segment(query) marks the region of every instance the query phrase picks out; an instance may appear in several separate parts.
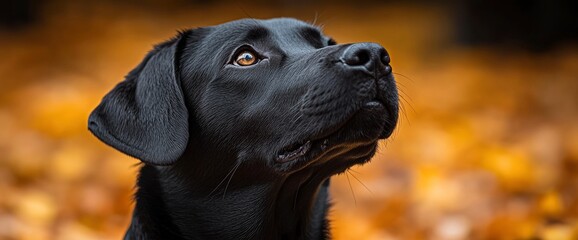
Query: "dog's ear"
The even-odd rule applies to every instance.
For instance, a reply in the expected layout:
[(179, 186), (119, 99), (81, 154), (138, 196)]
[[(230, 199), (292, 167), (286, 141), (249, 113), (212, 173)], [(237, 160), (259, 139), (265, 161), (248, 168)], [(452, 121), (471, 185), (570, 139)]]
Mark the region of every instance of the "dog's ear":
[(188, 115), (179, 77), (179, 66), (180, 50), (186, 42), (187, 32), (181, 32), (177, 37), (158, 45), (145, 57), (143, 61), (103, 98), (101, 103), (94, 109), (89, 118), (89, 130), (102, 141), (122, 152), (139, 159), (146, 163), (158, 165), (167, 165), (175, 162), (183, 153), (187, 145), (189, 136), (188, 127)]

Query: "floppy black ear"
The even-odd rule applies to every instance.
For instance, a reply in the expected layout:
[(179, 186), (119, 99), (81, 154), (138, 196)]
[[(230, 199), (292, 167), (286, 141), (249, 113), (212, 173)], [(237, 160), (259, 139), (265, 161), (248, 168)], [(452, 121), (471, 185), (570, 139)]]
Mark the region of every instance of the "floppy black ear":
[(181, 33), (177, 37), (156, 46), (144, 59), (139, 65), (126, 76), (125, 80), (121, 82), (104, 97), (99, 105), (94, 109), (89, 118), (89, 130), (102, 141), (122, 152), (150, 164), (165, 165), (175, 162), (183, 153), (187, 145), (189, 135), (188, 128), (188, 113), (186, 108), (178, 74), (179, 58), (179, 45), (185, 41), (185, 33)]

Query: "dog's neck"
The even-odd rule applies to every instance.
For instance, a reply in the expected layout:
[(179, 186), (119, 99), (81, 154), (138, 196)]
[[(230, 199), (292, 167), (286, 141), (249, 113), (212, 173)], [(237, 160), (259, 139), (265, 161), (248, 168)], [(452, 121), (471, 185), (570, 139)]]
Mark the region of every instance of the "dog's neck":
[[(145, 165), (141, 168), (136, 196), (136, 204), (132, 224), (126, 236), (138, 239), (138, 236), (129, 236), (131, 232), (144, 232), (149, 239), (317, 239), (325, 239), (329, 237), (326, 217), (329, 180), (329, 174), (313, 169), (273, 180), (256, 172), (251, 173), (251, 166), (240, 166), (234, 175), (231, 169), (216, 169), (214, 164), (211, 169), (201, 169), (197, 166), (193, 167), (187, 164), (178, 164), (174, 166), (158, 167)], [(219, 179), (207, 181), (208, 173), (213, 173), (218, 172)]]

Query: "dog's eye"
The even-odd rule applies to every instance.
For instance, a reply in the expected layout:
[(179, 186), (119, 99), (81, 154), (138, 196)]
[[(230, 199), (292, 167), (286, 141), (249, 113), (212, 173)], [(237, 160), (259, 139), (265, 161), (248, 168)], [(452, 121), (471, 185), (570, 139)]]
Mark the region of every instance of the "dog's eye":
[(246, 50), (241, 52), (240, 52), (235, 59), (236, 59), (234, 63), (239, 66), (249, 66), (254, 64), (257, 63), (257, 58), (256, 54), (250, 51)]

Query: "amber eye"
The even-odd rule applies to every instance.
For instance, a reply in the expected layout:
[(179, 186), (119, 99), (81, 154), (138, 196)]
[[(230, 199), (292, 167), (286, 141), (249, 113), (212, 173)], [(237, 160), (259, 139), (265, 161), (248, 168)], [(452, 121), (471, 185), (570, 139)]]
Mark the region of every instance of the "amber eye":
[(250, 51), (243, 51), (237, 55), (235, 62), (236, 65), (243, 66), (249, 66), (254, 64), (257, 63), (257, 59), (256, 54)]

